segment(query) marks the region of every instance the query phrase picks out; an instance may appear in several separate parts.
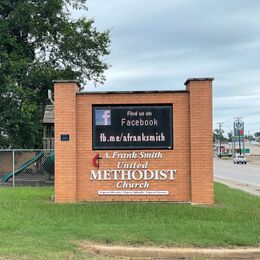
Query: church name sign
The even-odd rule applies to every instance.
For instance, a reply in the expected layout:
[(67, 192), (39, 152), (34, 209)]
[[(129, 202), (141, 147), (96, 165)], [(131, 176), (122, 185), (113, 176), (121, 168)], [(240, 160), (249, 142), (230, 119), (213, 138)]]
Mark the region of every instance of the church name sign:
[[(169, 190), (157, 190), (152, 188), (156, 186), (156, 182), (170, 181), (174, 181), (175, 179), (176, 170), (171, 168), (159, 169), (154, 169), (154, 167), (150, 167), (150, 160), (155, 163), (159, 160), (163, 159), (163, 152), (111, 152), (113, 153), (106, 152), (102, 157), (96, 156), (97, 160), (101, 160), (101, 166), (102, 164), (102, 160), (106, 160), (117, 159), (116, 165), (111, 169), (101, 169), (99, 163), (94, 165), (98, 168), (96, 169), (92, 169), (89, 174), (90, 180), (95, 182), (104, 181), (114, 181), (114, 190), (97, 190), (98, 195), (169, 195)], [(140, 163), (139, 164), (140, 159), (145, 159)]]

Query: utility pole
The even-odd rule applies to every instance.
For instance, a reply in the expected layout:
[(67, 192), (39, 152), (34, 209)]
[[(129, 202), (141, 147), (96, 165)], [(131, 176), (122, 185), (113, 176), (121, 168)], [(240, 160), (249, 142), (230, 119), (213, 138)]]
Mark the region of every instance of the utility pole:
[(230, 129), (229, 128), (231, 135), (231, 139), (232, 147), (231, 145), (232, 149), (231, 148), (232, 152), (232, 156), (234, 157), (235, 156), (234, 153), (235, 155), (234, 148), (235, 150), (234, 145), (234, 135), (232, 130)]
[(232, 148), (233, 158), (235, 158), (235, 134), (233, 134), (232, 137)]
[[(240, 133), (240, 129), (238, 129), (238, 135), (239, 149), (239, 153), (241, 156), (241, 146)], [(238, 126), (240, 126), (241, 121), (242, 117), (234, 117), (234, 118), (236, 121)]]
[(221, 136), (222, 132), (220, 131), (222, 131), (221, 127), (223, 126), (223, 123), (217, 123), (219, 126), (219, 145), (220, 143), (219, 147), (220, 145), (219, 149), (220, 147), (219, 154), (220, 159), (222, 157), (221, 142)]

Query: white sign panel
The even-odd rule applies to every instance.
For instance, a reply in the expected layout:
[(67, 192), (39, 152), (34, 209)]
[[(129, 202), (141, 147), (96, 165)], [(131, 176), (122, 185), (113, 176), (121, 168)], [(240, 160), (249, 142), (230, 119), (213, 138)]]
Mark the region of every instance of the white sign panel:
[(125, 190), (100, 190), (99, 192), (98, 190), (98, 195), (169, 195), (169, 191), (165, 190), (164, 191), (154, 190), (139, 191)]

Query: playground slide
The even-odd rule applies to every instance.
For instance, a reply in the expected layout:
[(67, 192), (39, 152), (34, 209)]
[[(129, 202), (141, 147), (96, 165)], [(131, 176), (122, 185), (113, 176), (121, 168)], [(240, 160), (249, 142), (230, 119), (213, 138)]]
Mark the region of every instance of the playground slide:
[[(44, 152), (40, 152), (38, 155), (33, 158), (29, 160), (23, 164), (16, 170), (15, 169), (14, 175), (17, 175), (18, 174), (29, 166), (33, 163), (35, 162), (44, 156)], [(13, 177), (13, 173), (11, 173), (13, 172), (5, 174), (2, 178), (2, 181), (5, 183), (11, 178)]]
[(54, 152), (51, 152), (49, 156), (46, 159), (43, 164), (43, 168), (50, 174), (54, 174)]

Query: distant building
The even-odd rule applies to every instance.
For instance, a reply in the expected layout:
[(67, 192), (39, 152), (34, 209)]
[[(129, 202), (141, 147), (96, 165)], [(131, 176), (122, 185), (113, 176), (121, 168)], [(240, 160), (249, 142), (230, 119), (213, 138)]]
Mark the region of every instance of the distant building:
[[(241, 152), (242, 154), (251, 155), (255, 155), (259, 156), (260, 154), (260, 143), (253, 141), (249, 142), (247, 142), (241, 143)], [(230, 142), (222, 142), (221, 145), (221, 154), (224, 155), (222, 156), (233, 155), (240, 152), (238, 142), (236, 142), (235, 147), (234, 149), (234, 143)], [(214, 153), (216, 156), (220, 154), (220, 148), (219, 143), (215, 143), (214, 146)]]
[(42, 123), (43, 123), (43, 149), (54, 149), (54, 105), (46, 105), (45, 111)]

